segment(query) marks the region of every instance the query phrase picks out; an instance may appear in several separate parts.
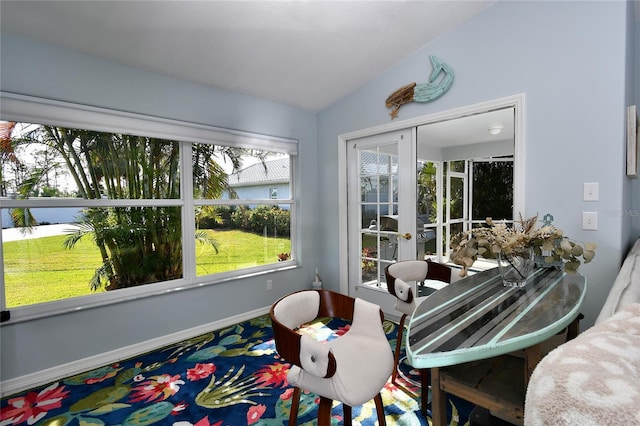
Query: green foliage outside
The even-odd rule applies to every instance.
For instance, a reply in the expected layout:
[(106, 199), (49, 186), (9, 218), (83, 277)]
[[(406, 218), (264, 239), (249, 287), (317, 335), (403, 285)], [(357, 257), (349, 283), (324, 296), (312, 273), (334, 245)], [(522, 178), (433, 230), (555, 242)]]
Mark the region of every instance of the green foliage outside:
[(232, 215), (231, 221), (233, 226), (237, 228), (244, 229), (255, 232), (262, 232), (265, 228), (272, 233), (274, 232), (278, 235), (288, 235), (290, 228), (290, 212), (287, 210), (282, 210), (275, 206), (259, 206), (253, 210), (245, 207), (237, 209)]
[(207, 229), (226, 228), (243, 230), (260, 234), (266, 231), (268, 235), (288, 236), (290, 228), (290, 211), (282, 209), (274, 205), (261, 205), (252, 209), (245, 206), (223, 206), (204, 209), (197, 215), (197, 225), (199, 229)]
[[(7, 308), (23, 306), (93, 294), (89, 284), (95, 272), (103, 263), (97, 246), (89, 239), (79, 240), (73, 250), (64, 250), (63, 245), (67, 235), (58, 236), (7, 242), (3, 246), (4, 252), (5, 290)], [(282, 252), (290, 252), (290, 239), (269, 237), (266, 241), (261, 235), (234, 230), (207, 230), (207, 232), (219, 242), (219, 251), (217, 255), (211, 246), (196, 243), (197, 276), (208, 274), (229, 271), (241, 268), (277, 262), (277, 255)], [(105, 292), (103, 288), (96, 292)]]
[(495, 220), (513, 220), (513, 198), (513, 162), (497, 161), (495, 162), (478, 162), (474, 163), (473, 177), (473, 200), (483, 200), (473, 204), (473, 219), (478, 220), (484, 220), (488, 217), (492, 217)]

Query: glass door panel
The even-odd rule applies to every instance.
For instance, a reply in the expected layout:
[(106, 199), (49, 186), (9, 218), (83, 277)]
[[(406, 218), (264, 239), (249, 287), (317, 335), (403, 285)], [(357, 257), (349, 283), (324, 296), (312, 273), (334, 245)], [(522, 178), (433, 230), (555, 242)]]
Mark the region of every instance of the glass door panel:
[(380, 286), (385, 284), (384, 271), (386, 266), (415, 252), (415, 237), (416, 229), (414, 225), (408, 226), (404, 223), (415, 221), (415, 213), (412, 208), (403, 213), (401, 207), (405, 198), (413, 205), (413, 196), (401, 182), (411, 180), (412, 167), (401, 167), (400, 164), (410, 164), (411, 148), (403, 145), (410, 145), (411, 131), (402, 131), (354, 141), (348, 157), (350, 167), (349, 180), (349, 286), (351, 292), (358, 285)]
[(438, 250), (437, 243), (438, 236), (441, 231), (441, 223), (438, 219), (441, 208), (441, 197), (438, 196), (441, 186), (441, 163), (436, 161), (418, 160), (417, 165), (416, 227), (417, 225), (416, 238), (417, 250), (416, 255), (416, 259), (433, 258), (437, 259), (442, 250)]

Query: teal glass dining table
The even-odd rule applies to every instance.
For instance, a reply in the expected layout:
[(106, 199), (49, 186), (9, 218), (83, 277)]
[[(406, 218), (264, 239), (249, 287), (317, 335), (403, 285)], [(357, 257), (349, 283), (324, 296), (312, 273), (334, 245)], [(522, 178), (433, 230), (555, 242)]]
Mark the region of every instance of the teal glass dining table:
[(445, 395), (440, 388), (440, 368), (458, 365), (493, 358), (524, 349), (524, 383), (525, 389), (528, 378), (543, 354), (540, 349), (541, 344), (569, 327), (569, 335), (577, 334), (577, 322), (587, 289), (585, 278), (579, 274), (567, 274), (555, 268), (539, 268), (532, 272), (523, 288), (504, 287), (496, 267), (461, 279), (435, 292), (418, 305), (410, 319), (405, 343), (408, 362), (423, 373), (422, 386), (422, 410), (426, 412), (428, 385), (428, 372), (431, 371), (433, 425), (444, 424)]

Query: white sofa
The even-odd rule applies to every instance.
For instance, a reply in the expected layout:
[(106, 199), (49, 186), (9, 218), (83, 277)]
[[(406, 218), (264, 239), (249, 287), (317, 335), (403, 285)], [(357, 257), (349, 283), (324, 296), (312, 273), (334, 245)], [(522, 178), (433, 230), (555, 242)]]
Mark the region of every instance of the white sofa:
[(628, 254), (614, 283), (610, 291), (603, 307), (595, 323), (598, 324), (608, 319), (620, 310), (633, 303), (640, 303), (640, 239), (638, 239)]
[(560, 346), (545, 356), (535, 369), (530, 379), (526, 394), (524, 420), (525, 426), (563, 426), (640, 425), (640, 240), (638, 240), (627, 256), (595, 324), (576, 338)]

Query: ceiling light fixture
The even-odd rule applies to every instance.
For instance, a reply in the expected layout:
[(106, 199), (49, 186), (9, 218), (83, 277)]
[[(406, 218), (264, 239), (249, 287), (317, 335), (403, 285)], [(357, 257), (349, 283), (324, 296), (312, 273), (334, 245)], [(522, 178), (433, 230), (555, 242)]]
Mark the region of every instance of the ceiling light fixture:
[(499, 125), (494, 125), (488, 128), (488, 130), (489, 134), (494, 135), (498, 135), (503, 129), (504, 128), (503, 125), (497, 124)]

